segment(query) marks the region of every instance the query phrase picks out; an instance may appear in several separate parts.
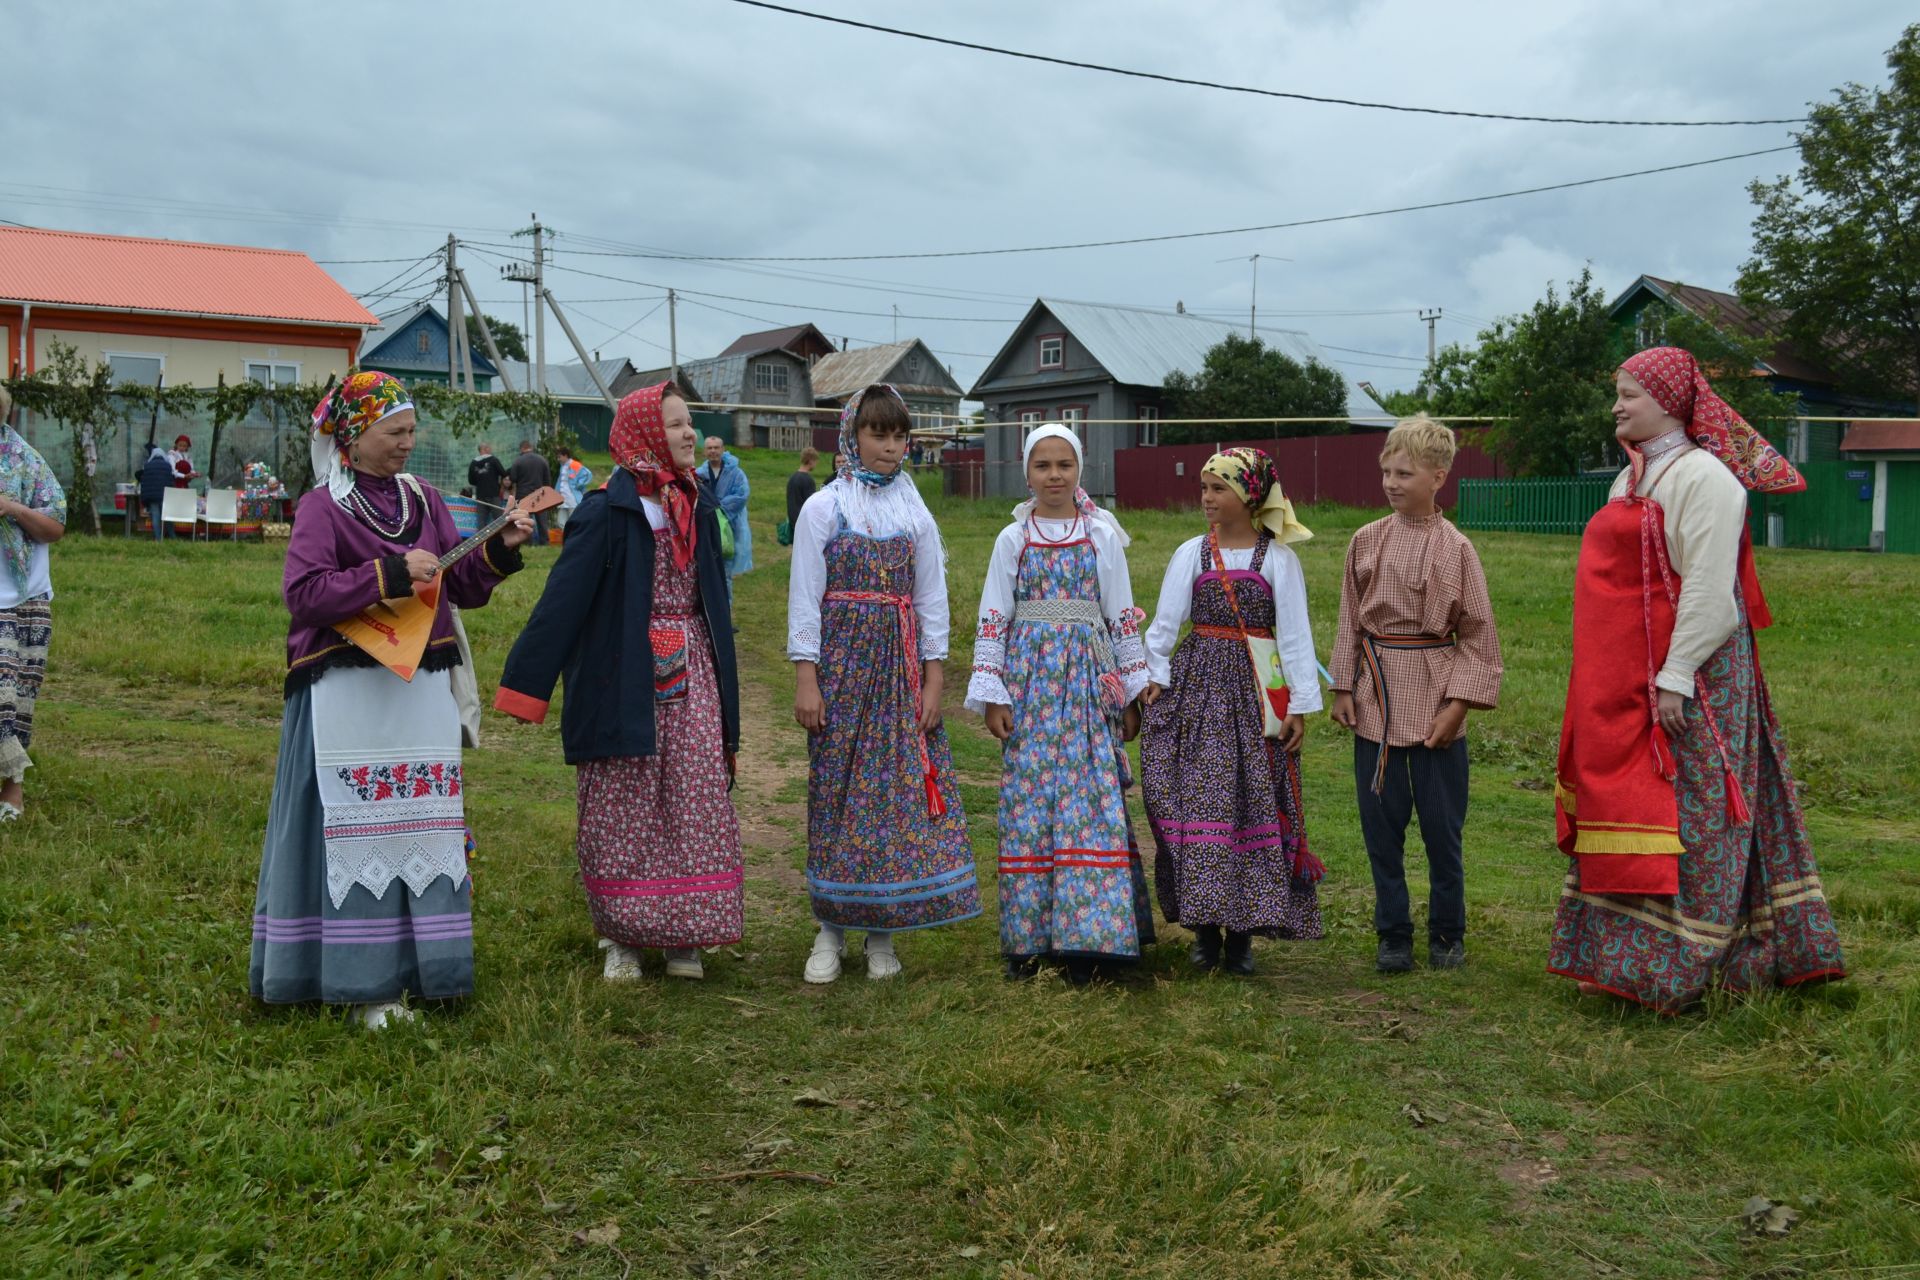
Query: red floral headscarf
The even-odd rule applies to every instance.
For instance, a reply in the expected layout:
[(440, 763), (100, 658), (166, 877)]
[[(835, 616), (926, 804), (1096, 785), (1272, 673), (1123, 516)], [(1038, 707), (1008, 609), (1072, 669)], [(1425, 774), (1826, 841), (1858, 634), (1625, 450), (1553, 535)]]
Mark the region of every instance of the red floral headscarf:
[(1643, 350), (1623, 363), (1620, 370), (1632, 376), (1666, 412), (1682, 422), (1690, 439), (1724, 463), (1748, 490), (1763, 493), (1791, 493), (1805, 490), (1806, 482), (1797, 470), (1712, 389), (1691, 352), (1673, 346)]
[(693, 470), (674, 468), (664, 429), (663, 402), (667, 393), (675, 389), (670, 381), (629, 392), (618, 405), (610, 433), (610, 448), (616, 463), (633, 476), (639, 494), (659, 501), (666, 515), (674, 566), (684, 571), (693, 561), (697, 537), (695, 519), (699, 486)]

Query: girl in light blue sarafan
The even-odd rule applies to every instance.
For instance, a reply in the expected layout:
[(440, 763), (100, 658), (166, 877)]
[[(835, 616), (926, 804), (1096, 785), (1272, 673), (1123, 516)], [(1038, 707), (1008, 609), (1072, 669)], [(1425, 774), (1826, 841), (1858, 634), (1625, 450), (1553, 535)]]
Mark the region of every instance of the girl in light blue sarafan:
[(1083, 451), (1075, 433), (1050, 423), (1035, 430), (1026, 440), (1023, 463), (1032, 497), (1014, 510), (1015, 520), (998, 536), (981, 598), (967, 705), (982, 714), (991, 733), (1003, 743), (998, 871), (1002, 947), (1009, 979), (1030, 977), (1044, 956), (1064, 959), (1069, 981), (1087, 983), (1102, 962), (1133, 961), (1154, 935), (1145, 878), (1123, 796), (1132, 781), (1123, 743), (1137, 734), (1141, 717), (1135, 699), (1147, 683), (1146, 659), (1124, 551), (1130, 540), (1112, 515), (1096, 506), (1079, 486)]
[(854, 396), (843, 411), (837, 477), (804, 505), (795, 528), (790, 574), (788, 655), (796, 667), (795, 719), (809, 732), (808, 888), (819, 930), (803, 972), (808, 983), (828, 984), (840, 976), (846, 929), (864, 930), (867, 976), (884, 980), (901, 972), (893, 934), (968, 919), (981, 913), (976, 875), (941, 706), (950, 625), (942, 541), (931, 513), (901, 466), (912, 424), (905, 402), (893, 386), (876, 383)]

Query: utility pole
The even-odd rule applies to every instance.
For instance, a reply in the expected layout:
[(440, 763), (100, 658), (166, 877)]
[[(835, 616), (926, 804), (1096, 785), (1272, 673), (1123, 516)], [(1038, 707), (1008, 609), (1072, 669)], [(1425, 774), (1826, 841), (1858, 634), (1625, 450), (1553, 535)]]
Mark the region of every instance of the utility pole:
[(1436, 345), (1435, 326), (1442, 313), (1442, 308), (1422, 309), (1418, 317), (1426, 323), (1428, 332), (1427, 391), (1427, 400), (1431, 405), (1435, 395), (1434, 374), (1436, 358)]
[(503, 389), (509, 392), (514, 390), (513, 382), (492, 333), (486, 316), (476, 300), (463, 269), (456, 272), (458, 283), (466, 304), (474, 316), (484, 345), (495, 368)]
[(449, 232), (446, 248), (446, 279), (448, 302), (446, 315), (448, 327), (448, 387), (456, 390), (459, 386), (459, 353), (458, 336), (461, 298), (459, 293), (456, 257), (456, 237)]
[(892, 341), (898, 342), (899, 315), (899, 309), (897, 303), (892, 305), (893, 328)]
[(678, 382), (677, 337), (677, 293), (670, 288), (667, 297), (669, 312), (670, 340), (670, 362), (669, 379), (677, 386)]
[(530, 336), (533, 343), (529, 390), (541, 395), (546, 392), (544, 349), (544, 232), (537, 213), (533, 213), (531, 228), (512, 233), (516, 237), (531, 235), (533, 242), (533, 261), (530, 269), (515, 263), (502, 268), (502, 277), (531, 287), (532, 311)]

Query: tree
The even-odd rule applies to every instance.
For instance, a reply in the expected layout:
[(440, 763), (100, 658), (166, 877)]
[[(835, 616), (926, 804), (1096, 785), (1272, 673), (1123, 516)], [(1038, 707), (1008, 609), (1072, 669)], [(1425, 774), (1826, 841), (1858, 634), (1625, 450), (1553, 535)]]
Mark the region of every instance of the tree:
[(1920, 23), (1908, 27), (1888, 54), (1890, 87), (1870, 89), (1851, 82), (1836, 91), (1834, 102), (1812, 105), (1808, 127), (1796, 136), (1802, 160), (1797, 178), (1753, 183), (1749, 191), (1759, 211), (1754, 224), (1754, 252), (1739, 278), (1739, 292), (1751, 305), (1777, 314), (1784, 335), (1806, 351), (1818, 351), (1862, 390), (1908, 400), (1920, 392)]
[[(1258, 433), (1284, 436), (1322, 434), (1344, 429), (1347, 414), (1346, 385), (1341, 373), (1313, 359), (1302, 364), (1258, 338), (1229, 335), (1207, 353), (1201, 370), (1193, 375), (1177, 370), (1167, 376), (1164, 387), (1172, 418), (1211, 418), (1322, 417), (1330, 420), (1323, 423), (1278, 423), (1273, 430)], [(1162, 428), (1160, 439), (1168, 444), (1216, 441), (1248, 432), (1198, 425), (1169, 425)]]
[[(523, 333), (519, 327), (488, 314), (485, 318), (489, 330), (502, 358), (520, 361), (529, 360)], [(471, 350), (484, 354), (486, 350), (476, 315), (468, 314), (465, 319), (468, 343)]]

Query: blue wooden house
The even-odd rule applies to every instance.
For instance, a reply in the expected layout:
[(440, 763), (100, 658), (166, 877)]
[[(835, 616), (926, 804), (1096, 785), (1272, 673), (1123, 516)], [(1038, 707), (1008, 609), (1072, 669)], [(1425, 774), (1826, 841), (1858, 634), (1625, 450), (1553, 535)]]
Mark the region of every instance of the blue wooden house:
[[(404, 382), (431, 382), (443, 385), (449, 384), (449, 327), (445, 316), (431, 302), (423, 302), (379, 318), (379, 325), (365, 333), (359, 350), (358, 367), (390, 373)], [(491, 391), (498, 371), (485, 354), (484, 347), (475, 344), (471, 351), (475, 390), (483, 392)]]

